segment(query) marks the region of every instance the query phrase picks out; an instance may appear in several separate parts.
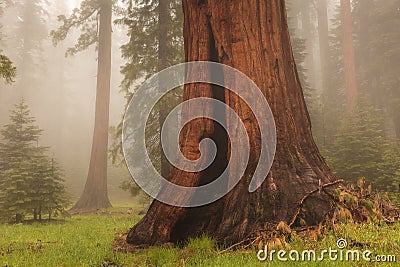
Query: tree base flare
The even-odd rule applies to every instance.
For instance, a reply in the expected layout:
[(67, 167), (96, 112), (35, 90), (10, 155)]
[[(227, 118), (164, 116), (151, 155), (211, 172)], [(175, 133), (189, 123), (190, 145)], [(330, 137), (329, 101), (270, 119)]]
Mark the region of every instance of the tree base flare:
[[(184, 18), (184, 30), (186, 61), (212, 61), (227, 65), (247, 75), (256, 85), (267, 101), (273, 114), (276, 131), (276, 149), (272, 166), (266, 179), (255, 192), (249, 192), (249, 185), (260, 164), (264, 166), (266, 161), (260, 162), (262, 148), (272, 146), (262, 139), (260, 127), (254, 112), (261, 105), (258, 101), (255, 107), (251, 107), (238, 95), (225, 88), (199, 83), (186, 84), (183, 91), (183, 101), (201, 97), (218, 99), (238, 115), (239, 119), (229, 118), (227, 111), (217, 110), (207, 105), (196, 108), (209, 112), (225, 112), (227, 125), (237, 130), (241, 123), (245, 125), (250, 149), (248, 162), (240, 181), (227, 195), (213, 203), (198, 208), (186, 208), (170, 206), (155, 200), (142, 220), (131, 229), (127, 237), (127, 243), (156, 245), (170, 242), (177, 243), (195, 236), (206, 234), (222, 244), (233, 244), (247, 238), (267, 224), (277, 224), (282, 221), (293, 226), (304, 224), (309, 225), (317, 225), (334, 214), (337, 204), (332, 196), (339, 183), (320, 153), (313, 139), (310, 120), (292, 52), (284, 0), (256, 0), (245, 3), (239, 0), (227, 1), (201, 1), (183, 0)], [(168, 177), (169, 182), (188, 187), (194, 187), (208, 183), (224, 171), (227, 161), (238, 162), (244, 158), (242, 146), (232, 146), (232, 139), (242, 144), (248, 141), (235, 134), (222, 138), (222, 133), (217, 130), (218, 123), (211, 120), (200, 119), (189, 123), (181, 131), (179, 141), (181, 151), (188, 159), (195, 160), (201, 157), (199, 146), (202, 139), (211, 138), (216, 142), (219, 149), (216, 159), (208, 169), (197, 173), (185, 172), (173, 167)], [(243, 87), (238, 79), (221, 70), (221, 78), (228, 84)], [(238, 172), (237, 166), (230, 166), (228, 170), (230, 175)], [(191, 109), (182, 111), (182, 118), (191, 113)], [(260, 120), (272, 123), (265, 114)], [(160, 192), (175, 196), (174, 192)]]

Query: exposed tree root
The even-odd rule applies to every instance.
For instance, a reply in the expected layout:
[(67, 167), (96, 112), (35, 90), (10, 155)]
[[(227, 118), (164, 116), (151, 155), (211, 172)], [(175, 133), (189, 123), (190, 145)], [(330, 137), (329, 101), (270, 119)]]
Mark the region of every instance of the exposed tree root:
[[(399, 221), (400, 215), (400, 206), (391, 203), (388, 197), (372, 191), (371, 185), (364, 189), (365, 183), (365, 179), (360, 179), (357, 184), (357, 188), (353, 185), (341, 186), (335, 190), (333, 194), (326, 190), (327, 187), (343, 182), (343, 180), (339, 180), (322, 185), (317, 189), (306, 194), (301, 200), (297, 211), (288, 225), (284, 222), (276, 224), (266, 224), (265, 229), (260, 229), (238, 242), (219, 252), (222, 253), (237, 249), (245, 249), (252, 246), (257, 246), (260, 250), (264, 244), (270, 247), (286, 248), (287, 242), (293, 234), (314, 239), (318, 239), (323, 234), (323, 230), (335, 230), (338, 223), (363, 223), (370, 222), (391, 224)], [(301, 208), (308, 198), (319, 191), (323, 191), (331, 197), (336, 202), (337, 206), (331, 217), (326, 216), (326, 220), (318, 225), (308, 226), (292, 227), (294, 223), (301, 213)], [(366, 245), (350, 240), (353, 245), (362, 246)]]
[[(306, 199), (316, 192), (318, 192), (320, 193), (324, 188), (335, 185), (341, 183), (343, 183), (343, 180), (337, 180), (329, 183), (323, 184), (320, 183), (318, 188), (306, 194), (300, 201), (298, 205), (298, 208), (296, 212), (291, 220), (289, 224), (289, 227), (293, 225), (295, 222), (297, 218), (300, 213), (302, 207)], [(325, 193), (327, 193), (326, 191)]]

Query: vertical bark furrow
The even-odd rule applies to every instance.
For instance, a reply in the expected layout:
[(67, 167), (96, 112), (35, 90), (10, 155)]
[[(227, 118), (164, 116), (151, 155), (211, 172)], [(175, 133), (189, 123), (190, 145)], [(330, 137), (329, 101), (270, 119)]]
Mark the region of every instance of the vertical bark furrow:
[[(286, 18), (285, 4), (283, 0), (239, 0), (223, 1), (211, 0), (205, 1), (199, 6), (195, 1), (183, 0), (185, 19), (184, 33), (185, 38), (186, 61), (202, 60), (217, 61), (235, 68), (250, 77), (257, 85), (269, 103), (275, 119), (277, 135), (277, 147), (274, 162), (268, 177), (258, 190), (252, 193), (248, 193), (248, 187), (258, 162), (261, 146), (260, 130), (251, 110), (240, 97), (224, 89), (224, 96), (216, 94), (215, 88), (196, 84), (186, 85), (184, 91), (184, 100), (202, 95), (221, 99), (236, 112), (244, 123), (250, 139), (250, 160), (244, 175), (236, 187), (224, 197), (216, 202), (200, 208), (190, 208), (186, 209), (167, 206), (156, 201), (152, 205), (147, 215), (130, 231), (128, 242), (137, 244), (144, 243), (158, 243), (183, 240), (191, 236), (206, 233), (225, 243), (230, 243), (238, 241), (254, 231), (263, 227), (266, 222), (290, 221), (298, 208), (299, 201), (309, 192), (317, 188), (320, 180), (322, 184), (332, 181), (334, 177), (319, 152), (312, 138), (310, 120), (294, 62)], [(201, 120), (196, 127), (188, 127), (181, 135), (181, 151), (187, 151), (198, 145), (199, 138), (204, 131), (209, 135), (221, 140), (229, 138), (218, 131), (214, 124)], [(322, 193), (309, 198), (303, 206), (306, 211), (300, 215), (308, 224), (317, 223), (324, 219), (324, 214), (331, 209), (332, 204), (327, 196)], [(210, 174), (221, 170), (214, 169), (195, 174), (187, 174), (173, 168), (169, 176), (171, 182), (188, 185), (204, 182)], [(232, 151), (228, 145), (223, 152), (240, 160), (241, 151)], [(227, 117), (228, 127), (236, 127), (240, 122)], [(236, 166), (230, 166), (230, 171), (235, 172)], [(183, 110), (183, 114), (190, 114), (190, 110)], [(232, 78), (223, 73), (225, 79)], [(220, 163), (225, 157), (216, 160)], [(241, 81), (235, 80), (238, 86)]]

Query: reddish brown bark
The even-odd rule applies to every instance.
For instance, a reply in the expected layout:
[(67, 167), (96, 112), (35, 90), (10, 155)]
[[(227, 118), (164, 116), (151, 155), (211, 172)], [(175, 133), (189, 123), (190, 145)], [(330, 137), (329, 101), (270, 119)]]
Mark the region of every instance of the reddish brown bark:
[(90, 162), (88, 175), (83, 193), (78, 201), (71, 210), (74, 212), (90, 212), (98, 209), (111, 207), (107, 192), (107, 171), (108, 139), (109, 117), (110, 89), (111, 69), (111, 36), (112, 30), (111, 26), (112, 22), (112, 2), (109, 0), (102, 0), (100, 12), (99, 37), (98, 59), (97, 82), (95, 113), (95, 120), (94, 131)]
[[(204, 233), (211, 235), (220, 242), (231, 243), (239, 240), (256, 230), (262, 228), (266, 222), (292, 221), (298, 211), (300, 199), (320, 186), (335, 180), (329, 168), (320, 154), (313, 140), (310, 121), (296, 69), (289, 37), (284, 0), (243, 0), (221, 1), (213, 0), (203, 1), (183, 0), (185, 19), (184, 30), (186, 61), (217, 61), (235, 68), (249, 76), (258, 86), (268, 101), (274, 114), (277, 131), (277, 150), (272, 168), (265, 182), (253, 193), (248, 192), (249, 183), (258, 161), (261, 144), (259, 128), (251, 111), (238, 96), (225, 89), (216, 88), (206, 84), (189, 84), (184, 87), (184, 100), (199, 97), (213, 97), (223, 101), (233, 109), (243, 120), (250, 139), (250, 160), (245, 173), (239, 183), (228, 195), (209, 205), (197, 208), (187, 208), (175, 207), (154, 201), (145, 217), (128, 233), (127, 242), (134, 244), (156, 244), (181, 240)], [(206, 183), (215, 178), (225, 168), (228, 155), (239, 158), (242, 151), (230, 151), (227, 138), (213, 121), (197, 119), (183, 128), (180, 137), (181, 150), (188, 159), (200, 158), (199, 141), (208, 136), (220, 144), (216, 162), (209, 168), (199, 173), (187, 173), (173, 168), (169, 176), (170, 181), (179, 185), (192, 186)], [(312, 194), (306, 200), (295, 224), (302, 218), (309, 224), (319, 223), (334, 205), (322, 189), (320, 193)], [(207, 109), (212, 107), (192, 107), (181, 112), (190, 115), (191, 111), (197, 108)], [(227, 123), (233, 128), (238, 122), (228, 119)]]

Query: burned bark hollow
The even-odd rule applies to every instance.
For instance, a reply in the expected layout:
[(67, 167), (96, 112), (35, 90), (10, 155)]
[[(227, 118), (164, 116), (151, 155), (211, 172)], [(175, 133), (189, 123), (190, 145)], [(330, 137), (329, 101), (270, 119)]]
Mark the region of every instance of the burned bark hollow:
[[(258, 161), (261, 143), (258, 125), (249, 107), (236, 95), (227, 90), (204, 84), (189, 84), (184, 87), (184, 100), (200, 97), (217, 98), (233, 109), (240, 117), (244, 123), (250, 139), (250, 157), (248, 166), (241, 180), (231, 192), (220, 200), (206, 206), (194, 208), (173, 207), (155, 200), (142, 220), (130, 230), (126, 241), (133, 244), (157, 244), (180, 241), (204, 233), (216, 238), (219, 242), (232, 243), (240, 240), (257, 229), (262, 229), (267, 222), (272, 223), (282, 221), (297, 224), (301, 218), (309, 224), (315, 224), (323, 220), (326, 214), (332, 211), (333, 204), (323, 185), (333, 182), (335, 178), (319, 152), (313, 140), (310, 121), (296, 69), (289, 37), (284, 0), (219, 1), (215, 0), (201, 1), (183, 0), (185, 18), (184, 31), (186, 61), (216, 61), (235, 68), (250, 77), (257, 85), (269, 103), (275, 119), (277, 134), (277, 149), (273, 165), (265, 182), (253, 193), (248, 193), (248, 187)], [(180, 137), (181, 152), (190, 160), (200, 158), (199, 141), (205, 138), (213, 138), (219, 149), (215, 162), (206, 170), (196, 173), (189, 173), (173, 168), (169, 176), (170, 181), (179, 185), (192, 186), (206, 183), (217, 177), (226, 166), (228, 155), (235, 157), (240, 156), (240, 151), (231, 151), (226, 134), (213, 121), (206, 119), (198, 119), (183, 128)]]

